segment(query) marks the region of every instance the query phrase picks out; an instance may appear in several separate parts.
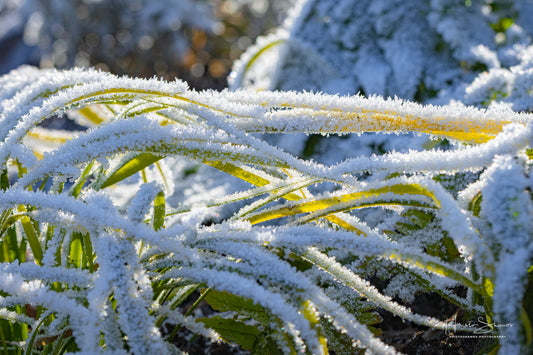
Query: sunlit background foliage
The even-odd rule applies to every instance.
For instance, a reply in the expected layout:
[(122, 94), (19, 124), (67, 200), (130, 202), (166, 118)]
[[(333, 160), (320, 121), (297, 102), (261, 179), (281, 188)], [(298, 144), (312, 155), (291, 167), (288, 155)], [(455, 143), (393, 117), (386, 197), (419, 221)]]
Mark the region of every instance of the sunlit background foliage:
[(270, 1), (224, 0), (195, 1), (189, 0), (150, 1), (138, 0), (131, 1), (111, 0), (107, 1), (91, 0), (5, 0), (0, 3), (0, 47), (3, 53), (0, 63), (0, 71), (4, 73), (22, 64), (31, 64), (43, 67), (68, 68), (73, 66), (84, 67), (94, 67), (115, 73), (146, 77), (155, 75), (169, 79), (181, 76), (197, 88), (224, 87), (233, 61), (260, 35), (265, 33), (268, 29), (280, 24), (290, 4), (283, 0)]

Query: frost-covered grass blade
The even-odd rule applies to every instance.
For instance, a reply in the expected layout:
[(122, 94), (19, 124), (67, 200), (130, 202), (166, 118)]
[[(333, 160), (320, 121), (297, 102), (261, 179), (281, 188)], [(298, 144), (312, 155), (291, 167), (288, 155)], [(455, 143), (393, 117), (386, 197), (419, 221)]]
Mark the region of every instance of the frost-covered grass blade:
[[(483, 110), (462, 106), (425, 106), (396, 99), (332, 96), (314, 93), (230, 91), (192, 91), (181, 81), (140, 80), (78, 69), (62, 72), (48, 69), (34, 81), (24, 80), (14, 71), (2, 79), (16, 81), (17, 88), (2, 92), (0, 142), (1, 179), (0, 328), (4, 346), (45, 339), (49, 351), (165, 353), (175, 349), (172, 340), (182, 326), (211, 340), (236, 342), (250, 351), (323, 354), (353, 347), (378, 353), (396, 352), (378, 337), (380, 317), (373, 310), (381, 308), (403, 319), (439, 329), (448, 329), (445, 320), (414, 314), (408, 307), (392, 300), (395, 283), (411, 285), (400, 291), (408, 299), (418, 292), (434, 291), (468, 311), (485, 313), (489, 319), (512, 319), (517, 328), (503, 331), (520, 347), (531, 342), (531, 308), (524, 295), (531, 293), (531, 196), (531, 160), (527, 153), (533, 139), (532, 115), (504, 110)], [(302, 159), (279, 148), (254, 133), (302, 133), (343, 134), (377, 132), (397, 134), (412, 133), (441, 137), (459, 142), (447, 151), (389, 152), (379, 156), (353, 157), (333, 165)], [(89, 129), (76, 132), (49, 131), (38, 126), (44, 119), (63, 113)], [(392, 274), (389, 289), (377, 289), (364, 278), (376, 264)], [(460, 192), (444, 185), (438, 175), (472, 174)], [(215, 313), (203, 316), (197, 306), (206, 301)], [(182, 313), (185, 302), (193, 301), (193, 307)], [(506, 289), (509, 276), (513, 281), (512, 291)], [(46, 321), (29, 312), (35, 308)], [(456, 330), (473, 331), (458, 324)]]

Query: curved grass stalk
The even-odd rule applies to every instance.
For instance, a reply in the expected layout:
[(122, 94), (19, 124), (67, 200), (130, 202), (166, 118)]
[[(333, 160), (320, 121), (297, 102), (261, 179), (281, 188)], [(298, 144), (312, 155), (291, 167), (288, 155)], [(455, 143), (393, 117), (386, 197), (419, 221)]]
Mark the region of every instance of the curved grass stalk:
[[(189, 212), (192, 208), (199, 207), (214, 207), (224, 205), (243, 200), (254, 198), (266, 194), (270, 194), (266, 199), (270, 201), (280, 198), (304, 186), (312, 184), (317, 181), (307, 179), (290, 179), (292, 180), (279, 181), (233, 194), (220, 198), (206, 200), (189, 205), (183, 205), (177, 208), (169, 209), (166, 215), (170, 216), (182, 213)], [(248, 207), (256, 204), (254, 203), (242, 208), (246, 211), (242, 212), (242, 209), (232, 218), (234, 219), (240, 218), (242, 213), (247, 213)]]
[(65, 267), (52, 267), (44, 265), (38, 265), (31, 263), (18, 263), (0, 263), (0, 272), (7, 273), (12, 273), (17, 272), (23, 279), (28, 281), (35, 280), (39, 280), (51, 282), (57, 281), (74, 286), (85, 287), (89, 285), (92, 281), (92, 278), (88, 272), (84, 270), (68, 269)]
[[(368, 298), (379, 306), (392, 312), (397, 315), (420, 324), (435, 327), (440, 327), (440, 329), (448, 329), (449, 324), (437, 320), (429, 317), (412, 314), (408, 309), (393, 302), (388, 298), (380, 294), (366, 282), (356, 276), (347, 269), (342, 267), (332, 259), (326, 256), (311, 248), (305, 256), (305, 258), (315, 263), (326, 271), (331, 272), (334, 277), (344, 282), (349, 286), (356, 289), (359, 293)], [(244, 255), (248, 255), (253, 249), (247, 248), (245, 253), (239, 244), (228, 244), (228, 242), (222, 242), (215, 244), (211, 242), (207, 244), (210, 248), (214, 248), (219, 251), (239, 257), (246, 258)], [(290, 272), (279, 272), (269, 269), (272, 267), (279, 268), (279, 264), (273, 263), (271, 266), (263, 265), (263, 270), (267, 270), (276, 275), (285, 274), (285, 280), (289, 280), (288, 276)], [(248, 272), (252, 274), (251, 276), (256, 278), (261, 276), (256, 274), (256, 269), (252, 264)], [(312, 285), (304, 285), (297, 286), (301, 289), (308, 290), (313, 289)], [(466, 326), (459, 326), (458, 329), (471, 331), (472, 329)], [(238, 268), (242, 271), (246, 270), (240, 263)], [(264, 264), (264, 258), (253, 257), (252, 260), (262, 259)], [(313, 293), (320, 292), (314, 289)], [(328, 264), (325, 267), (326, 260)], [(344, 275), (350, 275), (348, 278)], [(313, 256), (310, 259), (309, 255)], [(233, 245), (233, 247), (227, 248)]]
[[(307, 227), (291, 227), (291, 229), (282, 230), (278, 229), (275, 236), (267, 229), (263, 233), (243, 232), (232, 231), (236, 240), (263, 244), (300, 250), (314, 246), (325, 248), (338, 248), (358, 254), (382, 257), (410, 268), (420, 269), (455, 281), (472, 289), (482, 295), (487, 295), (483, 287), (471, 279), (465, 274), (457, 270), (452, 266), (434, 257), (429, 256), (421, 251), (411, 251), (400, 243), (393, 242), (371, 230), (361, 228), (364, 232), (361, 237), (355, 237), (350, 233), (342, 232), (326, 233), (317, 228)], [(217, 232), (210, 232), (206, 236), (200, 235), (198, 240), (216, 238)]]
[(391, 173), (401, 171), (405, 173), (426, 172), (447, 172), (474, 171), (480, 170), (491, 164), (494, 155), (507, 154), (516, 155), (527, 147), (532, 138), (533, 123), (525, 127), (513, 124), (505, 127), (497, 137), (490, 141), (481, 145), (448, 152), (436, 151), (401, 153), (390, 153), (382, 156), (368, 157), (360, 157), (349, 159), (332, 167), (331, 172), (335, 175), (342, 175), (365, 171), (377, 172), (381, 171)]
[[(119, 91), (119, 92), (122, 90), (116, 90), (114, 91)], [(155, 92), (152, 92), (152, 94), (155, 94)], [(206, 106), (204, 105), (204, 107), (208, 107)], [(141, 93), (143, 92), (142, 90)], [(160, 94), (159, 92), (158, 94)], [(210, 107), (209, 109), (211, 109)], [(226, 111), (226, 113), (227, 113), (227, 112)]]
[(244, 164), (239, 164), (239, 162), (231, 162), (216, 160), (205, 160), (204, 163), (217, 169), (227, 173), (234, 176), (255, 186), (262, 187), (267, 185), (274, 181), (280, 180), (276, 177), (271, 175), (264, 171), (254, 169)]
[(483, 296), (488, 296), (483, 286), (480, 285), (467, 277), (463, 274), (447, 266), (443, 263), (429, 260), (424, 260), (419, 256), (411, 254), (411, 255), (402, 253), (398, 251), (383, 253), (383, 257), (395, 261), (397, 261), (409, 267), (418, 267), (422, 269), (451, 279), (473, 290)]
[(291, 185), (284, 184), (285, 186), (280, 189), (274, 190), (266, 197), (262, 199), (252, 203), (244, 207), (236, 213), (233, 217), (233, 219), (241, 219), (245, 216), (272, 202), (281, 198), (285, 198), (288, 200), (298, 200), (299, 196), (291, 193), (297, 190), (301, 189), (312, 184), (319, 182), (318, 180), (308, 179), (303, 180), (303, 181), (290, 184)]
[(262, 122), (255, 121), (247, 124), (246, 131), (250, 132), (287, 133), (295, 133), (300, 132), (325, 134), (330, 133), (340, 134), (370, 132), (410, 132), (425, 133), (440, 137), (449, 138), (469, 143), (484, 143), (495, 137), (502, 129), (504, 125), (512, 123), (509, 121), (497, 122), (492, 121), (484, 122), (470, 121), (461, 117), (455, 120), (447, 120), (443, 117), (429, 118), (419, 118), (413, 119), (410, 115), (402, 116), (394, 112), (368, 112), (363, 109), (361, 113), (347, 112), (340, 112), (336, 110), (324, 111), (294, 109), (272, 112)]
[(316, 220), (320, 218), (323, 218), (335, 213), (348, 211), (353, 209), (357, 209), (373, 207), (386, 207), (390, 206), (395, 207), (413, 207), (426, 209), (435, 208), (428, 204), (414, 200), (406, 200), (394, 199), (390, 200), (386, 199), (382, 200), (379, 199), (373, 202), (364, 202), (355, 204), (352, 202), (342, 203), (309, 213), (301, 217), (294, 221), (289, 223), (289, 225), (302, 225)]
[[(379, 111), (363, 109), (361, 114), (349, 113), (347, 119), (348, 125), (355, 125), (349, 130), (360, 132), (375, 129), (364, 125), (383, 124), (376, 130), (393, 132), (399, 130), (426, 132), (439, 134), (443, 132), (467, 132), (475, 128), (482, 133), (486, 132), (492, 134), (498, 133), (503, 125), (512, 121), (487, 121), (482, 123), (478, 120), (459, 119), (438, 117), (413, 120), (412, 115), (390, 112), (386, 110), (383, 114)], [(168, 93), (163, 91), (143, 89), (115, 88), (95, 90), (92, 92), (80, 95), (73, 100), (62, 103), (61, 107), (68, 107), (83, 104), (83, 102), (92, 103), (100, 100), (113, 101), (120, 101), (138, 99), (145, 97), (164, 97), (176, 100), (215, 112), (231, 116), (239, 116), (243, 118), (250, 118), (250, 116), (243, 116), (233, 112), (204, 104), (198, 100), (181, 95)], [(306, 129), (305, 119), (309, 120), (309, 112), (304, 112), (298, 120), (295, 127), (300, 132), (314, 132), (313, 125), (328, 130), (326, 126), (332, 122), (338, 122), (339, 115), (345, 115), (334, 110), (322, 112), (313, 112), (314, 116), (327, 118), (317, 122), (312, 116), (313, 124)], [(286, 132), (291, 130), (290, 125), (296, 123), (293, 110), (288, 112), (282, 111), (264, 115), (271, 122), (277, 115), (284, 120), (291, 119), (275, 129), (282, 129)], [(357, 114), (367, 116), (368, 112), (373, 112), (368, 123), (361, 117), (357, 118)], [(337, 123), (331, 132), (342, 132), (342, 128)], [(381, 123), (375, 123), (381, 121), (372, 119), (381, 117), (380, 115), (389, 117)], [(254, 122), (260, 122), (260, 117), (254, 116)], [(349, 115), (356, 115), (352, 118), (357, 123), (349, 123), (352, 119)], [(265, 126), (260, 131), (269, 131)], [(80, 89), (76, 87), (65, 91)], [(50, 111), (54, 112), (57, 108)]]
[(230, 75), (230, 88), (242, 88), (242, 81), (244, 77), (248, 71), (252, 66), (256, 60), (260, 58), (262, 54), (263, 54), (274, 47), (286, 43), (288, 39), (275, 35), (275, 36), (264, 38), (261, 44), (256, 46), (253, 51), (247, 51), (248, 57), (239, 61), (234, 65), (234, 69)]
[[(81, 147), (78, 141), (71, 143), (77, 147), (78, 155), (72, 156), (69, 145), (65, 145), (63, 149), (57, 150), (54, 154), (55, 160), (48, 160), (44, 163), (39, 164), (25, 175), (17, 184), (27, 186), (35, 182), (44, 174), (52, 174), (56, 172), (63, 174), (71, 172), (62, 167), (76, 165), (97, 158), (124, 152), (149, 153), (153, 156), (171, 156), (178, 155), (185, 156), (200, 160), (224, 160), (242, 162), (258, 166), (288, 167), (284, 162), (274, 160), (266, 160), (260, 153), (242, 146), (235, 146), (230, 143), (220, 143), (212, 142), (208, 136), (202, 139), (178, 140), (179, 131), (175, 136), (168, 136), (168, 130), (153, 130), (152, 134), (147, 130), (136, 132), (128, 129), (113, 136), (94, 137), (91, 141), (86, 141), (85, 146)], [(114, 176), (111, 182), (123, 177), (123, 175)], [(118, 138), (122, 143), (115, 143)]]
[[(259, 177), (255, 174), (250, 174), (249, 169), (243, 170), (242, 168), (238, 167), (231, 163), (213, 162), (207, 163), (219, 169), (253, 184), (257, 186), (265, 186), (269, 180), (277, 180), (277, 178), (272, 177), (268, 180), (262, 177)], [(341, 214), (330, 214), (324, 217), (324, 218), (337, 225), (345, 229), (353, 232), (357, 234), (362, 234), (361, 230), (346, 220), (346, 218)], [(250, 210), (257, 209), (271, 201), (274, 195), (270, 196), (244, 209), (244, 214), (248, 214)], [(288, 192), (282, 196), (279, 196), (291, 201), (296, 201), (302, 199), (302, 197), (292, 192), (290, 187), (281, 192)], [(320, 180), (316, 179), (317, 183)]]
[[(179, 275), (196, 279), (207, 283), (210, 287), (214, 287), (218, 290), (230, 292), (237, 295), (252, 299), (262, 306), (269, 309), (272, 313), (283, 321), (285, 326), (285, 331), (289, 333), (301, 351), (305, 351), (305, 342), (308, 343), (312, 351), (318, 351), (315, 353), (321, 353), (319, 344), (318, 344), (308, 321), (293, 305), (288, 304), (286, 299), (280, 295), (267, 290), (261, 287), (254, 281), (232, 272), (206, 269), (200, 269), (192, 267), (182, 267), (179, 271)], [(233, 285), (241, 285), (237, 290)], [(295, 331), (298, 328), (300, 332)]]
[(36, 206), (36, 207), (49, 209), (58, 213), (70, 213), (76, 216), (81, 216), (76, 221), (76, 223), (90, 232), (95, 232), (96, 226), (105, 226), (110, 229), (123, 231), (127, 235), (134, 236), (150, 244), (157, 245), (184, 258), (184, 260), (188, 260), (190, 255), (183, 250), (183, 246), (176, 237), (176, 233), (178, 234), (187, 232), (187, 228), (174, 228), (170, 230), (163, 229), (157, 232), (147, 226), (143, 223), (133, 223), (121, 216), (115, 211), (107, 209), (97, 200), (100, 204), (100, 209), (96, 209), (85, 201), (81, 201), (71, 197), (42, 193), (44, 192), (32, 192), (21, 190), (15, 190), (4, 192), (0, 191), (0, 202), (5, 205), (12, 205), (19, 204)]
[[(375, 189), (319, 199), (305, 200), (301, 202), (288, 203), (280, 207), (276, 207), (255, 214), (247, 217), (248, 221), (253, 224), (261, 223), (270, 220), (309, 212), (313, 213), (308, 221), (330, 214), (355, 208), (384, 205), (413, 205), (421, 207), (432, 207), (431, 205), (425, 204), (421, 201), (413, 199), (413, 196), (424, 196), (429, 197), (439, 206), (438, 202), (428, 190), (416, 185), (397, 184)], [(406, 202), (402, 201), (404, 195), (407, 195), (414, 200)]]
[[(368, 167), (367, 169), (363, 168), (359, 170), (368, 170)], [(444, 161), (450, 161), (448, 159), (444, 159)], [(397, 169), (393, 167), (392, 167), (392, 169)], [(426, 161), (424, 160), (426, 159), (422, 160), (422, 161)], [(376, 164), (371, 164), (374, 165)], [(439, 154), (438, 152), (437, 154)]]
[[(315, 248), (309, 248), (303, 257), (341, 281), (359, 292), (362, 296), (367, 298), (378, 306), (383, 308), (396, 315), (404, 319), (412, 321), (418, 324), (425, 325), (433, 328), (442, 329), (448, 329), (450, 324), (430, 317), (414, 314), (407, 308), (394, 302), (388, 297), (381, 294), (372, 286), (366, 281), (362, 279), (354, 273), (331, 258), (320, 252)], [(472, 327), (458, 325), (456, 328), (462, 331), (472, 331)]]
[(224, 92), (225, 98), (231, 101), (245, 102), (272, 110), (263, 117), (257, 117), (252, 120), (233, 120), (236, 126), (247, 131), (275, 132), (283, 129), (286, 132), (327, 133), (377, 131), (383, 132), (408, 131), (439, 135), (446, 134), (458, 134), (457, 140), (471, 140), (469, 133), (474, 132), (471, 139), (480, 143), (488, 140), (501, 131), (503, 126), (510, 123), (526, 124), (532, 120), (531, 115), (511, 112), (486, 111), (469, 107), (454, 107), (454, 112), (445, 107), (427, 106), (399, 100), (387, 100), (377, 97), (366, 98), (360, 97), (332, 97), (327, 95), (315, 96), (311, 102), (305, 94), (287, 95), (273, 92), (251, 93), (244, 94)]

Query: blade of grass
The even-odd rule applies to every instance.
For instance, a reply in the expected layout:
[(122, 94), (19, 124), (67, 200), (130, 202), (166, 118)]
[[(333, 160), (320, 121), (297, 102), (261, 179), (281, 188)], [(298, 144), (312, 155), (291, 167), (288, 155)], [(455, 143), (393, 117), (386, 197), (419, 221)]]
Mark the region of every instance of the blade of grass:
[(52, 316), (52, 314), (49, 314), (49, 315), (41, 319), (37, 326), (32, 330), (32, 333), (26, 344), (26, 350), (24, 351), (24, 355), (31, 355), (32, 353), (36, 338), (39, 329), (48, 317)]
[[(34, 225), (30, 218), (26, 216), (21, 218), (21, 223), (26, 236), (26, 238), (30, 246), (35, 261), (39, 266), (41, 263), (43, 255), (42, 247), (38, 237), (38, 233), (35, 229)], [(22, 208), (21, 212), (25, 211), (25, 207), (20, 205), (19, 212)]]
[[(354, 208), (365, 207), (370, 206), (362, 202), (366, 199), (378, 198), (382, 195), (387, 194), (423, 196), (428, 197), (438, 203), (433, 195), (427, 189), (415, 184), (395, 184), (397, 185), (386, 186), (381, 188), (368, 190), (315, 200), (309, 200), (299, 203), (290, 203), (261, 212), (248, 216), (247, 220), (254, 224), (261, 223), (269, 220), (310, 212), (325, 211), (325, 215)], [(401, 205), (413, 205), (408, 202), (404, 202), (398, 199), (392, 199), (389, 201), (372, 201), (369, 205), (382, 205), (386, 204)], [(319, 213), (311, 218), (314, 219), (324, 216)], [(423, 207), (430, 207), (427, 205), (423, 205), (418, 201), (414, 201)]]
[(71, 188), (71, 192), (72, 196), (77, 197), (78, 197), (89, 175), (94, 164), (94, 160), (87, 164), (86, 166), (79, 178), (77, 180), (73, 187)]
[(156, 195), (154, 202), (153, 226), (154, 230), (159, 230), (164, 227), (165, 219), (165, 214), (166, 210), (165, 205), (165, 198), (164, 193), (165, 192), (161, 191)]
[(121, 181), (129, 177), (134, 174), (158, 161), (164, 157), (162, 156), (156, 155), (149, 153), (141, 153), (133, 158), (116, 171), (110, 176), (107, 179), (101, 186), (102, 189), (108, 187)]

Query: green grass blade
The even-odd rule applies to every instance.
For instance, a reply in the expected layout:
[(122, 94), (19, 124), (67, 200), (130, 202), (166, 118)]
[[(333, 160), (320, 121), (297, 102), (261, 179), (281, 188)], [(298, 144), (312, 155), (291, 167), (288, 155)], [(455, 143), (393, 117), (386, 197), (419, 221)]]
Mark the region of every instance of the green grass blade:
[(82, 235), (83, 250), (83, 256), (82, 260), (86, 262), (82, 262), (83, 265), (88, 265), (89, 270), (91, 273), (95, 271), (94, 264), (94, 258), (92, 244), (89, 233), (86, 233)]
[(74, 337), (72, 336), (67, 337), (70, 332), (71, 334), (71, 329), (66, 329), (61, 335), (59, 340), (54, 347), (52, 355), (58, 355), (65, 354), (69, 349), (69, 347), (72, 343), (73, 345)]
[(324, 332), (320, 323), (320, 319), (315, 312), (313, 304), (308, 300), (302, 304), (301, 311), (305, 318), (309, 321), (311, 329), (317, 332), (316, 333), (321, 347), (324, 354), (328, 354), (327, 340), (324, 335)]
[[(264, 176), (260, 176), (244, 166), (238, 166), (230, 162), (218, 161), (205, 161), (206, 164), (216, 168), (240, 179), (247, 182), (259, 187), (267, 185), (271, 183), (275, 180), (277, 180), (277, 178), (264, 173)], [(290, 193), (283, 196), (285, 198), (289, 200), (298, 200), (303, 197), (296, 195), (298, 194)]]
[(85, 183), (94, 164), (94, 160), (88, 164), (87, 165), (83, 171), (80, 177), (72, 188), (72, 196), (77, 197), (80, 193)]
[(129, 161), (111, 175), (101, 186), (102, 189), (108, 187), (121, 181), (149, 166), (163, 158), (163, 156), (155, 155), (151, 153), (141, 153)]
[(257, 342), (261, 332), (258, 328), (232, 319), (228, 319), (217, 316), (209, 318), (202, 318), (197, 319), (208, 327), (213, 329), (220, 334), (223, 339), (229, 342), (234, 342), (240, 345), (243, 349), (250, 350), (253, 348), (255, 343)]
[(3, 191), (4, 190), (8, 189), (10, 185), (9, 182), (8, 172), (7, 169), (3, 169), (0, 175), (0, 187)]
[(41, 265), (41, 262), (43, 255), (42, 247), (39, 240), (37, 230), (36, 232), (35, 227), (29, 217), (25, 216), (21, 218), (21, 223), (23, 227), (26, 237), (31, 249), (35, 260), (37, 264)]
[(26, 349), (24, 353), (24, 355), (31, 355), (39, 329), (47, 318), (53, 315), (51, 314), (50, 314), (46, 317), (42, 318), (35, 329), (32, 330), (32, 334), (27, 343)]
[(456, 281), (467, 287), (468, 287), (482, 295), (488, 295), (484, 288), (462, 274), (445, 265), (443, 262), (441, 263), (435, 261), (427, 260), (418, 255), (408, 254), (397, 251), (384, 254), (383, 256), (391, 260), (399, 261), (414, 266), (419, 267), (427, 271), (447, 277)]
[(160, 191), (156, 196), (154, 202), (154, 207), (153, 226), (154, 230), (158, 230), (162, 228), (163, 228), (165, 221), (165, 217), (166, 209), (164, 192)]
[(84, 254), (83, 249), (82, 235), (78, 232), (73, 232), (70, 242), (69, 261), (68, 263), (78, 268), (82, 267), (83, 255)]

